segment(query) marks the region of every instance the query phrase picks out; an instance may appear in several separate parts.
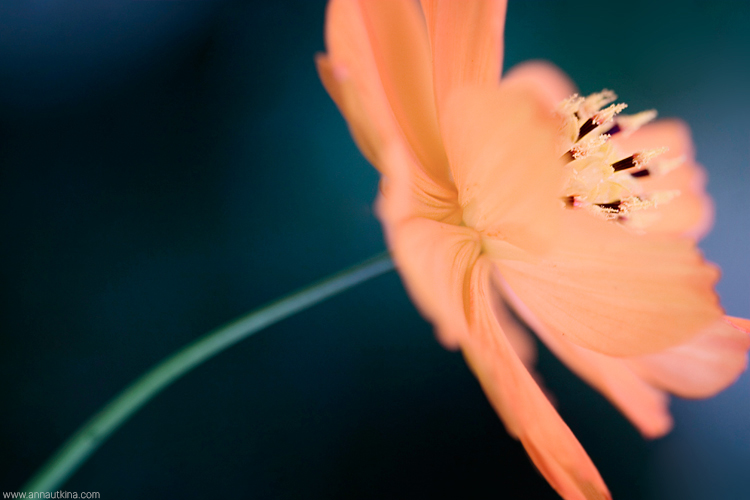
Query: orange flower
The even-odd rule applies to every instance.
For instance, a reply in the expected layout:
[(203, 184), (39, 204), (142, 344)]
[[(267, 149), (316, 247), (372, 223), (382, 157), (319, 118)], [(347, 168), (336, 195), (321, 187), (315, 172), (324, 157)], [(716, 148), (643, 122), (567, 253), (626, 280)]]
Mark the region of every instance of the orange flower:
[(412, 297), (423, 314), (434, 323), (440, 340), (449, 347), (460, 347), (510, 434), (521, 440), (531, 458), (550, 484), (566, 499), (609, 498), (609, 492), (590, 459), (545, 396), (529, 370), (534, 358), (533, 343), (510, 310), (523, 320), (560, 359), (619, 408), (646, 437), (662, 436), (673, 425), (667, 407), (669, 392), (685, 397), (707, 397), (730, 385), (746, 367), (750, 321), (724, 317), (713, 289), (719, 271), (704, 261), (695, 244), (711, 224), (711, 204), (704, 191), (702, 168), (694, 162), (688, 130), (678, 121), (662, 121), (647, 125), (653, 113), (616, 117), (623, 105), (606, 106), (615, 98), (609, 90), (584, 98), (572, 96), (572, 85), (556, 68), (540, 63), (521, 65), (500, 81), (505, 1), (445, 0), (399, 1), (332, 0), (327, 11), (326, 42), (328, 53), (316, 59), (322, 81), (348, 122), (353, 136), (364, 155), (383, 174), (378, 209), (395, 262)]

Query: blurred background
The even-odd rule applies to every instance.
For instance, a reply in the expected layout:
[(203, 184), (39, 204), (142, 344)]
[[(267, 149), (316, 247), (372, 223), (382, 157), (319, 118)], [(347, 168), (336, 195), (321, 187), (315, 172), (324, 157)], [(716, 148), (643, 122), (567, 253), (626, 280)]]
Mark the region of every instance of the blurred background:
[[(0, 489), (10, 492), (21, 485), (81, 423), (146, 369), (207, 331), (266, 302), (384, 250), (383, 236), (372, 209), (379, 179), (354, 146), (343, 120), (317, 79), (312, 56), (323, 49), (324, 0), (250, 2), (190, 1), (33, 0), (0, 2), (0, 262), (2, 347), (0, 351)], [(509, 438), (459, 354), (442, 349), (407, 297), (396, 273), (389, 273), (285, 321), (230, 349), (178, 381), (126, 423), (62, 488), (70, 492), (99, 491), (102, 499), (235, 497), (240, 498), (556, 498), (517, 442)], [(535, 58), (550, 59), (571, 75), (584, 93), (613, 88), (633, 111), (657, 107), (661, 115), (685, 119), (692, 128), (699, 161), (706, 166), (717, 211), (715, 227), (700, 247), (724, 271), (718, 290), (729, 314), (750, 317), (750, 220), (747, 201), (750, 190), (750, 3), (681, 1), (678, 8), (641, 2), (510, 1), (507, 20), (505, 66)], [(541, 349), (539, 365), (561, 413), (598, 466), (616, 499), (746, 499), (750, 493), (750, 377), (746, 374), (722, 395), (702, 402), (674, 400), (675, 429), (668, 437), (648, 443), (606, 402)]]

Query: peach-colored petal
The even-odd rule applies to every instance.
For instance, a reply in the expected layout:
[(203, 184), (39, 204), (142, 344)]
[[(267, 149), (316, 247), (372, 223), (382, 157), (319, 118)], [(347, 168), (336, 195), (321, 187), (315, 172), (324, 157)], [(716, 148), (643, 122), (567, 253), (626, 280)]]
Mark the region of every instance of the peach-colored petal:
[(393, 138), (387, 114), (397, 125), (397, 129), (409, 145), (422, 168), (440, 184), (449, 183), (447, 162), (438, 130), (433, 91), (429, 43), (422, 15), (417, 4), (410, 2), (393, 1), (375, 2), (364, 0), (332, 0), (327, 8), (326, 45), (333, 70), (350, 79), (371, 120), (381, 128), (385, 138)]
[(558, 197), (562, 184), (562, 173), (554, 147), (558, 124), (551, 115), (549, 105), (532, 82), (521, 78), (493, 89), (474, 87), (455, 91), (446, 106), (443, 123), (444, 139), (458, 193), (459, 201), (464, 210), (463, 219), (466, 224), (482, 233), (483, 237), (500, 241), (535, 252), (543, 252), (554, 237), (561, 203)]
[(319, 76), (324, 86), (346, 120), (353, 138), (362, 153), (372, 165), (376, 167), (382, 174), (387, 174), (380, 159), (380, 153), (388, 142), (395, 140), (400, 140), (392, 115), (386, 107), (381, 107), (379, 112), (372, 113), (368, 108), (368, 103), (372, 103), (373, 97), (363, 96), (354, 88), (354, 84), (342, 68), (337, 76), (335, 69), (326, 55), (318, 54), (315, 59)]
[(383, 180), (377, 206), (378, 215), (383, 223), (388, 244), (399, 272), (403, 275), (406, 288), (424, 316), (435, 324), (438, 337), (447, 347), (455, 348), (467, 329), (468, 276), (481, 250), (479, 235), (473, 229), (453, 223), (447, 223), (420, 216), (426, 209), (422, 200), (414, 196), (413, 174), (419, 170), (410, 165), (409, 158), (401, 148), (394, 148), (386, 152), (386, 158), (392, 163), (395, 175)]
[(709, 230), (713, 221), (713, 204), (705, 189), (706, 176), (702, 167), (695, 162), (692, 142), (689, 128), (679, 120), (670, 119), (658, 121), (643, 127), (628, 137), (614, 136), (613, 140), (626, 156), (640, 150), (655, 149), (663, 147), (670, 148), (654, 162), (684, 158), (684, 162), (673, 170), (662, 176), (652, 176), (640, 178), (645, 189), (650, 192), (659, 191), (680, 190), (680, 195), (668, 202), (648, 211), (657, 214), (656, 218), (645, 227), (646, 231), (688, 236), (696, 240), (702, 238)]
[(503, 332), (503, 327), (508, 319), (502, 310), (494, 314), (490, 305), (494, 299), (489, 276), (492, 264), (485, 258), (479, 258), (471, 277), (472, 309), (472, 321), (470, 333), (461, 343), (464, 356), (479, 380), (489, 400), (504, 422), (509, 432), (521, 441), (536, 466), (557, 492), (566, 500), (601, 499), (611, 498), (609, 492), (595, 467), (571, 431), (559, 416), (513, 350)]
[(502, 330), (516, 354), (530, 373), (544, 391), (540, 376), (534, 369), (537, 359), (537, 347), (533, 335), (508, 310), (507, 306), (502, 298), (498, 296), (497, 300), (493, 301), (493, 314), (499, 317), (506, 317), (507, 320), (502, 324)]
[(668, 407), (669, 398), (664, 392), (651, 386), (630, 369), (625, 359), (608, 356), (598, 353), (565, 341), (550, 332), (518, 298), (498, 274), (497, 281), (501, 286), (505, 298), (521, 318), (527, 323), (554, 354), (575, 373), (610, 400), (639, 430), (647, 438), (659, 437), (669, 432), (673, 423)]
[(750, 319), (726, 316), (725, 319), (727, 321), (731, 324), (745, 333), (750, 334)]
[(666, 393), (650, 385), (629, 368), (623, 359), (601, 354), (562, 340), (552, 335), (544, 335), (543, 340), (553, 353), (575, 373), (607, 398), (647, 438), (653, 439), (667, 434), (672, 429), (673, 421), (668, 408), (670, 399)]
[(396, 266), (405, 279), (405, 284), (415, 302), (424, 316), (435, 324), (440, 340), (452, 347), (465, 334), (467, 322), (466, 315), (469, 295), (468, 284), (468, 276), (480, 252), (480, 247), (476, 233), (469, 228), (438, 222), (423, 218), (413, 218), (397, 225), (389, 234), (389, 242)]
[(507, 83), (515, 82), (516, 79), (527, 82), (534, 82), (536, 88), (545, 94), (547, 102), (551, 104), (550, 111), (557, 104), (577, 92), (576, 86), (565, 73), (555, 66), (545, 61), (528, 61), (519, 64), (511, 68), (503, 77), (503, 81)]
[(547, 329), (562, 340), (568, 340), (589, 349), (613, 356), (631, 356), (651, 353), (686, 342), (698, 334), (700, 330), (721, 318), (722, 314), (713, 287), (718, 278), (718, 271), (704, 260), (691, 241), (651, 234), (634, 234), (618, 225), (579, 211), (564, 210), (562, 228), (551, 252), (536, 263), (504, 260), (497, 261), (501, 274), (511, 288)]
[(696, 337), (687, 343), (673, 347), (661, 352), (628, 360), (629, 365), (644, 378), (654, 385), (686, 398), (705, 398), (715, 394), (733, 383), (745, 369), (747, 365), (747, 353), (750, 348), (750, 336), (747, 332), (736, 328), (728, 321), (719, 321), (704, 330)]
[(454, 89), (467, 86), (482, 85), (495, 86), (499, 82), (503, 56), (503, 37), (506, 7), (507, 2), (503, 0), (468, 1), (462, 0), (421, 0), (428, 30), (432, 54), (435, 94), (438, 104), (438, 110), (441, 111), (442, 105)]
[(444, 187), (436, 183), (418, 166), (416, 161), (404, 148), (395, 144), (381, 153), (384, 163), (388, 165), (389, 175), (381, 179), (381, 196), (378, 202), (378, 214), (388, 233), (388, 228), (398, 221), (414, 217), (423, 217), (442, 222), (459, 225), (461, 221), (461, 211), (459, 206), (455, 187)]

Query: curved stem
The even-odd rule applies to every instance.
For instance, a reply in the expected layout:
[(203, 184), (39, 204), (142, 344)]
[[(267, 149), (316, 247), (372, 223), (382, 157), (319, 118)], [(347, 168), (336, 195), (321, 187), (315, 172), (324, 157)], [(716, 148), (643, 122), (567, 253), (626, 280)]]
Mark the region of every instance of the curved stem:
[(169, 357), (144, 374), (108, 403), (71, 436), (20, 490), (25, 492), (38, 491), (49, 492), (56, 491), (105, 440), (134, 413), (167, 386), (198, 365), (229, 347), (270, 325), (301, 311), (360, 283), (393, 269), (393, 264), (386, 252), (275, 301), (206, 334)]

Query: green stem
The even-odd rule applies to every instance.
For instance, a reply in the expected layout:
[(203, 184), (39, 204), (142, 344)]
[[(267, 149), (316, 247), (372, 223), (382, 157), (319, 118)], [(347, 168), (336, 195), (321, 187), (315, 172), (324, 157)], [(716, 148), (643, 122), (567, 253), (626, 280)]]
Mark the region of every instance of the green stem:
[(393, 269), (393, 264), (386, 252), (282, 298), (208, 333), (175, 353), (148, 371), (107, 404), (62, 445), (59, 449), (20, 490), (27, 492), (55, 492), (105, 440), (135, 412), (170, 384), (200, 364), (234, 344), (275, 323), (369, 279)]

